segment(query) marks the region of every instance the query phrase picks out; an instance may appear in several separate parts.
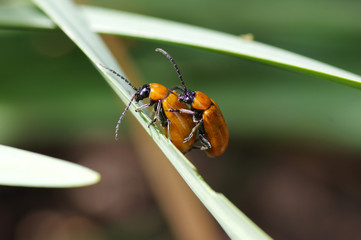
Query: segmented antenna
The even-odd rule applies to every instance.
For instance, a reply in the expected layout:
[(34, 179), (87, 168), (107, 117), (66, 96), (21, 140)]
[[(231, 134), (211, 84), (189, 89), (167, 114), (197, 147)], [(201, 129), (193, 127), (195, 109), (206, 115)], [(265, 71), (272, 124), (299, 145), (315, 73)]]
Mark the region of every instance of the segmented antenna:
[(115, 140), (118, 140), (118, 137), (119, 127), (125, 115), (125, 114), (128, 110), (130, 106), (136, 95), (137, 94), (134, 94), (131, 99), (129, 103), (121, 115), (117, 123), (115, 133)]
[(118, 73), (114, 70), (100, 63), (99, 64), (100, 66), (108, 70), (114, 74), (122, 79), (130, 86), (136, 91), (137, 91), (137, 88), (131, 84), (129, 80), (123, 76)]
[(175, 69), (178, 75), (179, 79), (180, 79), (184, 89), (185, 92), (186, 89), (185, 84), (179, 69), (173, 58), (171, 57), (169, 53), (168, 53), (164, 50), (160, 48), (156, 48), (155, 51), (158, 52), (162, 53), (164, 55), (172, 62)]

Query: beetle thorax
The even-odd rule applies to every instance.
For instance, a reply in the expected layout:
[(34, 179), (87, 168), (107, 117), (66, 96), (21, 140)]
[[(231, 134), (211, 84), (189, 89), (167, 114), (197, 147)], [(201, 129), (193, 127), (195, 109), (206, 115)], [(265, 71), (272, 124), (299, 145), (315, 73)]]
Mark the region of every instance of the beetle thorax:
[(184, 102), (188, 104), (192, 104), (195, 97), (195, 92), (193, 91), (187, 90), (183, 93), (185, 94), (180, 95), (178, 99), (180, 100), (178, 101)]
[(205, 94), (199, 91), (195, 91), (195, 94), (193, 98), (193, 102), (191, 103), (191, 107), (194, 109), (202, 111), (206, 110), (210, 107), (212, 103), (210, 98)]

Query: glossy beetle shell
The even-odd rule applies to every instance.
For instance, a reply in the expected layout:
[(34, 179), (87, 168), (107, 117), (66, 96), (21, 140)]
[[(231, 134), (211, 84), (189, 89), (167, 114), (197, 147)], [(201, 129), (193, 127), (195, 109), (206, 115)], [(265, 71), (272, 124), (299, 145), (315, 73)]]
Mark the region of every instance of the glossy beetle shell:
[(178, 101), (178, 94), (172, 91), (173, 93), (169, 94), (168, 97), (163, 100), (162, 104), (165, 116), (170, 120), (170, 126), (165, 127), (165, 133), (168, 138), (168, 127), (170, 127), (171, 140), (174, 145), (183, 153), (187, 152), (192, 149), (194, 143), (196, 138), (196, 134), (194, 134), (192, 138), (188, 142), (183, 143), (184, 139), (189, 136), (195, 124), (193, 120), (193, 116), (189, 114), (178, 112), (167, 112), (167, 110), (176, 109), (187, 109), (186, 104)]
[(228, 145), (229, 139), (229, 134), (226, 122), (217, 104), (211, 99), (213, 104), (205, 111), (203, 113), (202, 117), (203, 121), (203, 125), (205, 132), (205, 137), (210, 143), (212, 147), (206, 151), (207, 155), (211, 157), (215, 157), (220, 155), (224, 153)]

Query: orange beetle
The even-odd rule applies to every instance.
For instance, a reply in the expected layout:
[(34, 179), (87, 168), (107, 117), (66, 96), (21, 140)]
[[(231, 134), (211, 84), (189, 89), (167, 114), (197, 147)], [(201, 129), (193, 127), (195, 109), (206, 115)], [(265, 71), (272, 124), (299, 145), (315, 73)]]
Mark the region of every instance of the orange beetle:
[(191, 115), (178, 112), (170, 112), (169, 109), (182, 109), (187, 107), (186, 104), (178, 101), (178, 95), (176, 92), (169, 90), (163, 85), (156, 83), (152, 83), (141, 86), (139, 89), (135, 88), (126, 78), (113, 70), (101, 64), (99, 65), (108, 70), (122, 79), (132, 87), (136, 91), (121, 116), (116, 126), (116, 131), (115, 138), (118, 138), (119, 127), (123, 119), (133, 100), (137, 102), (146, 98), (150, 98), (150, 102), (141, 106), (136, 109), (137, 112), (145, 108), (155, 104), (155, 118), (149, 123), (148, 127), (159, 119), (161, 122), (162, 127), (164, 127), (165, 133), (169, 140), (183, 153), (190, 151), (195, 141), (195, 136), (190, 138), (188, 142), (183, 142), (191, 133), (195, 125)]
[(182, 91), (183, 93), (177, 97), (179, 101), (189, 104), (192, 108), (190, 110), (186, 108), (172, 109), (168, 110), (171, 112), (179, 112), (193, 115), (193, 119), (196, 124), (188, 137), (183, 140), (186, 142), (193, 138), (195, 132), (198, 130), (198, 135), (200, 140), (204, 145), (198, 148), (205, 150), (208, 156), (215, 157), (224, 153), (228, 145), (229, 139), (229, 134), (227, 125), (218, 105), (210, 98), (205, 94), (199, 91), (192, 91), (186, 88), (181, 74), (178, 67), (172, 57), (165, 51), (157, 47), (156, 51), (161, 53), (167, 57), (172, 62), (174, 67), (183, 86), (183, 88), (179, 87), (174, 88)]

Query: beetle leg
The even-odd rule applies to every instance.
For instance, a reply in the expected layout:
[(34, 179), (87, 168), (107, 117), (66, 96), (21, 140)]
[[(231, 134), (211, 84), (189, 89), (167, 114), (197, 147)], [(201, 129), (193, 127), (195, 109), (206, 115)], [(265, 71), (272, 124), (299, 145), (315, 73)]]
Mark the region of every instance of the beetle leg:
[(159, 116), (161, 107), (162, 101), (158, 101), (157, 106), (157, 108), (155, 116), (153, 120), (148, 124), (148, 128), (157, 121), (157, 120)]
[(136, 112), (138, 112), (145, 108), (146, 108), (153, 105), (154, 103), (155, 102), (150, 102), (148, 103), (143, 105), (135, 109)]
[(188, 137), (184, 139), (183, 143), (184, 143), (190, 140), (193, 136), (193, 135), (199, 128), (203, 122), (203, 120), (199, 120), (201, 121), (198, 121), (195, 127), (194, 126), (191, 132)]
[(165, 111), (170, 112), (178, 112), (182, 113), (195, 115), (196, 113), (197, 112), (187, 109), (170, 109)]
[(201, 141), (204, 145), (205, 146), (200, 147), (200, 150), (207, 150), (211, 148), (212, 147), (209, 141), (201, 134), (199, 134), (199, 137)]
[(168, 139), (171, 143), (172, 142), (171, 137), (171, 131), (170, 130), (171, 126), (170, 121), (171, 120), (167, 119), (168, 134)]

